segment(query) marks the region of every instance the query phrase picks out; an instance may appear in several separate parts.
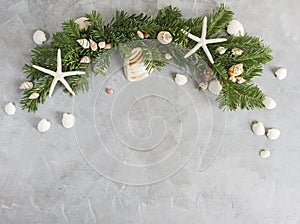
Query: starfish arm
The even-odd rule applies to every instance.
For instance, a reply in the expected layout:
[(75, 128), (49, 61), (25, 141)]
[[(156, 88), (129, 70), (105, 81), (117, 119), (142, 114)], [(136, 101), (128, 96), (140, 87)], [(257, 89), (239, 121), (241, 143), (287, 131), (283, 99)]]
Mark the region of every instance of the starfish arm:
[(52, 97), (53, 92), (56, 85), (58, 81), (58, 79), (56, 78), (54, 78), (51, 84), (49, 92), (49, 97)]
[(74, 96), (75, 94), (71, 88), (68, 83), (65, 79), (60, 79), (60, 81), (70, 93)]
[(205, 39), (207, 32), (206, 34), (207, 30), (207, 17), (205, 16), (203, 20), (202, 31), (202, 33), (201, 38), (204, 39)]
[(82, 75), (86, 73), (83, 71), (70, 71), (68, 72), (63, 72), (63, 75), (64, 77), (76, 75)]
[(218, 38), (216, 39), (211, 39), (205, 40), (206, 45), (207, 44), (216, 43), (224, 42), (228, 40), (225, 38)]
[(187, 58), (196, 52), (202, 45), (202, 43), (197, 43), (199, 44), (196, 44), (194, 48), (187, 53), (184, 57), (185, 58)]
[(202, 47), (206, 55), (211, 63), (214, 64), (214, 61), (210, 52), (206, 45), (204, 44)]
[(62, 72), (62, 68), (61, 53), (61, 49), (58, 49), (57, 56), (57, 70), (58, 72)]
[(188, 33), (188, 37), (193, 40), (197, 42), (200, 42), (201, 40), (202, 39), (190, 33)]
[(41, 67), (36, 65), (32, 65), (32, 67), (44, 73), (51, 75), (51, 76), (55, 76), (56, 73), (54, 71)]

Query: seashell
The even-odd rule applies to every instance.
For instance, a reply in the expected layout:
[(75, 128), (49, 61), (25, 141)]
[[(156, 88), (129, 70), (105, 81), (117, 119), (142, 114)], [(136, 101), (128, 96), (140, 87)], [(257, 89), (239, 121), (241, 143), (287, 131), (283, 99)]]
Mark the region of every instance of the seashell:
[(204, 82), (207, 83), (213, 79), (214, 78), (213, 73), (213, 69), (212, 71), (211, 67), (206, 67), (208, 68), (205, 68), (202, 75), (203, 79)]
[(90, 57), (86, 56), (85, 56), (81, 58), (80, 63), (86, 63), (87, 64), (91, 62), (91, 61)]
[[(236, 79), (238, 84), (242, 84), (246, 82), (246, 80), (242, 77), (236, 77)], [(232, 77), (232, 76), (231, 75), (231, 77)]]
[(212, 94), (219, 95), (222, 89), (222, 86), (218, 80), (211, 80), (208, 85), (208, 89)]
[(238, 76), (242, 74), (244, 70), (243, 69), (243, 64), (239, 63), (241, 64), (238, 64), (234, 65), (229, 68), (228, 73), (230, 76)]
[(106, 44), (104, 41), (102, 41), (98, 43), (99, 48), (101, 49), (105, 48)]
[(68, 129), (74, 126), (74, 125), (76, 121), (76, 119), (74, 115), (70, 113), (63, 113), (62, 123), (63, 127), (67, 128)]
[(275, 140), (279, 138), (280, 134), (280, 130), (275, 128), (271, 128), (267, 130), (267, 134), (266, 134), (269, 139), (271, 140)]
[(114, 94), (112, 93), (114, 92), (112, 88), (106, 88), (106, 93), (110, 95), (110, 94)]
[(176, 74), (175, 78), (175, 82), (179, 85), (183, 85), (187, 83), (187, 81), (188, 81), (186, 76), (181, 74)]
[(34, 93), (36, 92), (32, 93), (31, 94), (28, 98), (32, 100), (35, 99), (37, 99), (39, 97), (39, 93)]
[(51, 127), (51, 123), (47, 120), (46, 119), (42, 119), (42, 121), (41, 119), (37, 126), (38, 131), (40, 132), (44, 132), (48, 131)]
[(96, 42), (90, 39), (89, 41), (90, 47), (92, 51), (96, 51), (98, 48), (98, 46)]
[(271, 154), (269, 150), (266, 150), (264, 149), (259, 152), (259, 156), (263, 158), (267, 158), (270, 157)]
[(253, 133), (257, 135), (261, 136), (265, 134), (265, 128), (262, 122), (255, 122), (257, 123), (253, 123), (252, 128)]
[(88, 49), (90, 46), (90, 44), (88, 40), (86, 39), (78, 39), (77, 41), (84, 49)]
[(236, 81), (237, 83), (237, 78), (234, 76), (230, 76), (229, 79), (230, 80), (235, 83)]
[(236, 20), (232, 20), (228, 25), (227, 29), (227, 33), (234, 36), (244, 36), (244, 28), (243, 26), (240, 22)]
[(33, 84), (32, 82), (26, 81), (22, 83), (19, 87), (19, 89), (24, 90), (28, 90), (32, 89), (34, 85)]
[(139, 31), (137, 31), (137, 35), (142, 39), (144, 39), (144, 35), (143, 32)]
[(147, 33), (145, 33), (144, 36), (145, 39), (147, 39), (151, 36)]
[(245, 52), (241, 49), (237, 48), (233, 48), (232, 51), (231, 51), (234, 56), (239, 56), (243, 54)]
[(164, 55), (165, 59), (169, 60), (172, 59), (172, 55), (168, 53), (167, 53)]
[(143, 79), (148, 76), (151, 72), (152, 71), (148, 72), (145, 65), (142, 60), (143, 58), (143, 53), (142, 49), (138, 47), (139, 48), (133, 48), (131, 51), (131, 56), (124, 59), (124, 70), (126, 78), (130, 81), (138, 81)]
[(171, 43), (172, 41), (172, 34), (171, 36), (170, 32), (166, 31), (160, 31), (157, 36), (157, 40), (162, 44), (166, 44), (164, 45)]
[(198, 86), (200, 90), (206, 90), (208, 86), (208, 83), (202, 82), (198, 85)]
[(9, 115), (14, 115), (16, 111), (16, 105), (15, 107), (14, 103), (10, 102), (7, 104), (6, 105), (4, 108), (4, 111)]
[(39, 44), (37, 45), (41, 45), (47, 40), (46, 36), (46, 33), (45, 32), (40, 30), (36, 30), (33, 35), (33, 39), (34, 43)]
[(215, 50), (221, 55), (225, 54), (225, 53), (227, 50), (227, 48), (220, 46), (222, 47), (219, 47)]
[(86, 17), (81, 17), (77, 18), (74, 22), (79, 26), (80, 31), (86, 31), (88, 28), (90, 24), (89, 19)]
[(274, 109), (277, 105), (276, 103), (271, 97), (265, 96), (265, 98), (262, 102), (266, 109)]
[(106, 49), (111, 49), (111, 44), (110, 43), (106, 43), (105, 48)]
[(287, 69), (282, 67), (283, 68), (280, 68), (275, 71), (275, 76), (278, 78), (276, 79), (282, 80), (286, 78), (287, 74)]

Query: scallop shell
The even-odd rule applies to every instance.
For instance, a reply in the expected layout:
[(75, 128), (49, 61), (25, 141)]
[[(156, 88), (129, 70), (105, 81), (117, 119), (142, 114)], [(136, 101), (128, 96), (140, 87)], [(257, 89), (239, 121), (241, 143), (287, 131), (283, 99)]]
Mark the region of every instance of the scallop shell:
[(225, 54), (225, 53), (227, 50), (227, 48), (220, 46), (222, 47), (219, 47), (215, 50), (221, 55)]
[(228, 73), (230, 76), (238, 76), (242, 74), (244, 70), (243, 68), (243, 64), (239, 63), (241, 64), (238, 64), (234, 65), (229, 68)]
[(90, 39), (89, 41), (90, 47), (92, 51), (96, 51), (98, 48), (98, 46), (96, 42)]
[(244, 36), (244, 28), (243, 26), (240, 22), (236, 20), (232, 20), (228, 25), (227, 29), (227, 33), (234, 36)]
[(45, 119), (43, 119), (38, 123), (37, 128), (39, 132), (44, 132), (48, 131), (51, 127), (51, 123), (47, 120)]
[(26, 81), (22, 83), (19, 87), (19, 89), (24, 90), (29, 90), (33, 88), (34, 84), (32, 82)]
[(186, 76), (181, 74), (176, 74), (175, 78), (175, 82), (179, 85), (183, 85), (187, 83), (187, 81), (188, 81)]
[(266, 150), (264, 149), (259, 152), (260, 157), (265, 158), (269, 158), (271, 154), (269, 150)]
[(157, 36), (157, 40), (162, 44), (166, 44), (164, 45), (171, 43), (172, 41), (172, 34), (171, 36), (170, 32), (166, 31), (160, 31)]
[(278, 78), (276, 79), (282, 80), (286, 78), (287, 74), (287, 69), (285, 68), (280, 68), (275, 71), (275, 76)]
[(34, 43), (39, 44), (37, 45), (41, 45), (47, 40), (46, 36), (46, 33), (44, 31), (40, 30), (36, 30), (34, 34), (33, 35), (33, 39)]
[(255, 122), (254, 124), (253, 122), (252, 129), (253, 133), (257, 135), (261, 136), (265, 134), (265, 128), (262, 122)]
[(222, 86), (218, 80), (213, 80), (211, 81), (210, 81), (208, 85), (208, 89), (212, 94), (219, 95), (222, 89)]
[(10, 102), (7, 104), (6, 105), (4, 108), (4, 111), (8, 114), (10, 115), (14, 115), (16, 111), (16, 105), (15, 107), (14, 103)]
[(280, 134), (280, 130), (275, 128), (272, 128), (267, 130), (267, 134), (266, 134), (269, 139), (271, 140), (275, 140), (279, 138)]
[(81, 17), (77, 18), (74, 22), (79, 26), (80, 31), (86, 31), (88, 28), (90, 24), (89, 19), (86, 17)]
[(138, 81), (143, 79), (148, 76), (151, 72), (149, 73), (146, 69), (146, 67), (142, 60), (143, 58), (143, 52), (141, 48), (133, 48), (131, 52), (132, 53), (130, 57), (124, 59), (124, 70), (126, 78), (130, 81)]
[(90, 57), (86, 56), (85, 56), (81, 58), (80, 63), (86, 63), (87, 64), (91, 62), (91, 61)]
[(84, 49), (88, 49), (90, 46), (89, 40), (85, 39), (78, 39), (77, 41)]
[(106, 44), (104, 41), (102, 41), (98, 43), (99, 48), (101, 49), (105, 48)]
[(239, 56), (243, 54), (245, 52), (241, 49), (237, 48), (233, 48), (232, 51), (231, 51), (234, 56)]
[(34, 93), (36, 92), (32, 93), (31, 94), (28, 98), (32, 100), (35, 99), (37, 99), (39, 97), (39, 93)]
[(275, 101), (270, 97), (266, 96), (264, 100), (262, 102), (266, 109), (274, 109), (277, 105)]
[(137, 31), (137, 35), (142, 39), (144, 39), (144, 33), (140, 31)]
[(63, 114), (62, 123), (63, 127), (67, 128), (68, 129), (73, 127), (76, 121), (76, 119), (74, 115), (70, 113), (65, 113)]

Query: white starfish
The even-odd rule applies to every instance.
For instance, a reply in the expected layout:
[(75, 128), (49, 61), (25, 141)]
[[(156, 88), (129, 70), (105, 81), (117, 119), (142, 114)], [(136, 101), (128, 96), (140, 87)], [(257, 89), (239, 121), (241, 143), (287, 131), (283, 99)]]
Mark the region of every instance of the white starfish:
[(184, 57), (185, 58), (189, 57), (190, 56), (195, 53), (198, 49), (202, 47), (209, 60), (213, 65), (214, 63), (214, 61), (210, 52), (206, 45), (208, 44), (217, 43), (223, 42), (228, 40), (225, 38), (207, 39), (206, 40), (207, 26), (207, 17), (204, 17), (203, 21), (201, 38), (198, 37), (183, 30), (182, 31), (183, 33), (188, 35), (189, 38), (197, 42), (198, 42), (193, 49), (188, 52)]
[(82, 71), (75, 71), (63, 72), (62, 70), (61, 51), (62, 50), (58, 49), (57, 56), (57, 69), (58, 70), (54, 71), (35, 65), (33, 65), (31, 66), (38, 70), (50, 75), (54, 77), (52, 82), (51, 85), (49, 93), (49, 97), (51, 97), (54, 89), (58, 81), (60, 81), (65, 87), (72, 95), (75, 95), (74, 91), (71, 88), (68, 83), (64, 78), (70, 76), (77, 75), (81, 75), (86, 73)]

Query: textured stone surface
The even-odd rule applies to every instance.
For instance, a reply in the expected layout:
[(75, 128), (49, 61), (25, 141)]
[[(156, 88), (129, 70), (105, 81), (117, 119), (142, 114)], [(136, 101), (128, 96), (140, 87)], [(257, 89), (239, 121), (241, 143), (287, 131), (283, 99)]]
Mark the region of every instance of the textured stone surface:
[[(22, 93), (17, 88), (25, 78), (21, 67), (30, 60), (30, 50), (35, 46), (32, 40), (32, 35), (37, 28), (52, 33), (58, 31), (62, 21), (78, 17), (95, 9), (100, 10), (107, 21), (117, 9), (125, 9), (131, 12), (144, 12), (155, 14), (158, 8), (171, 4), (181, 8), (185, 16), (206, 15), (217, 8), (218, 2), (204, 1), (134, 1), (98, 1), (86, 0), (82, 1), (16, 0), (7, 1), (1, 0), (0, 15), (0, 71), (1, 75), (0, 88), (0, 104), (2, 109), (10, 101), (15, 102), (18, 110), (14, 116), (9, 116), (0, 109), (0, 223), (103, 223), (107, 224), (114, 223), (209, 223), (280, 224), (285, 223), (300, 224), (300, 167), (299, 112), (300, 82), (298, 78), (300, 50), (300, 34), (298, 28), (300, 2), (296, 0), (233, 1), (229, 0), (223, 1), (236, 12), (236, 18), (242, 22), (248, 34), (261, 36), (273, 49), (274, 60), (265, 67), (264, 76), (255, 80), (267, 94), (274, 98), (278, 105), (275, 110), (245, 111), (226, 114), (226, 125), (224, 130), (224, 115), (218, 113), (215, 106), (203, 108), (199, 113), (205, 114), (207, 109), (213, 109), (207, 122), (200, 118), (201, 130), (211, 130), (212, 119), (217, 133), (213, 140), (218, 143), (225, 129), (224, 140), (215, 160), (210, 164), (211, 159), (217, 151), (218, 144), (203, 156), (201, 150), (196, 150), (186, 165), (173, 176), (164, 175), (164, 181), (152, 185), (134, 186), (112, 182), (99, 174), (99, 167), (93, 167), (91, 161), (85, 156), (86, 150), (77, 148), (79, 144), (95, 146), (97, 142), (81, 142), (93, 135), (85, 131), (89, 126), (82, 124), (86, 111), (80, 106), (94, 104), (99, 107), (103, 104), (111, 102), (100, 97), (89, 103), (87, 97), (99, 88), (95, 79), (91, 92), (73, 99), (58, 91), (40, 107), (36, 114), (30, 114), (20, 110), (19, 101)], [(174, 124), (176, 118), (176, 107), (172, 107), (170, 102), (159, 97), (152, 97), (137, 101), (137, 106), (128, 114), (136, 137), (143, 139), (150, 135), (151, 127), (137, 121), (151, 119), (151, 113), (172, 114), (164, 119)], [(105, 124), (107, 114), (101, 112), (100, 107), (95, 119), (99, 138), (107, 140), (106, 144), (112, 146), (112, 154), (119, 156), (126, 154), (112, 140), (108, 131), (111, 124)], [(278, 127), (282, 134), (278, 140), (272, 142), (262, 136), (255, 136), (251, 131), (251, 123), (255, 120), (263, 121), (266, 127)], [(71, 112), (74, 108), (74, 113), (79, 119), (74, 131), (64, 129), (61, 125), (62, 112)], [(36, 125), (40, 119), (44, 117), (52, 121), (52, 128), (45, 135), (36, 131)], [(150, 159), (135, 154), (125, 158), (126, 162), (154, 162), (160, 154), (154, 155)], [(273, 76), (274, 69), (282, 66), (288, 68), (289, 74), (286, 80), (280, 81)], [(153, 104), (169, 106), (169, 111), (159, 108), (141, 116), (138, 109), (142, 110)], [(272, 155), (267, 159), (261, 159), (257, 154), (262, 147), (270, 150)], [(207, 104), (213, 97), (198, 96), (202, 103)], [(119, 86), (123, 79), (111, 79), (109, 84)], [(155, 128), (161, 126), (159, 118), (149, 123)], [(207, 159), (199, 172), (199, 158)], [(201, 135), (199, 144), (205, 144), (205, 135)], [(178, 134), (175, 126), (169, 138)], [(184, 106), (180, 97), (173, 101)], [(123, 131), (119, 137), (130, 138)], [(193, 92), (188, 92), (193, 99), (197, 99)], [(127, 172), (128, 178), (137, 178), (142, 176), (131, 176)], [(117, 88), (111, 97), (115, 97), (118, 92)], [(81, 131), (88, 136), (82, 139)], [(119, 172), (116, 167), (110, 174)], [(138, 91), (143, 91), (137, 82)], [(169, 174), (168, 168), (161, 171)], [(171, 168), (173, 163), (169, 163), (166, 167)], [(127, 90), (134, 97), (135, 92)], [(187, 155), (181, 149), (182, 157)], [(120, 109), (111, 111), (118, 114)], [(168, 154), (168, 146), (163, 153)], [(160, 74), (154, 74), (158, 80)]]

